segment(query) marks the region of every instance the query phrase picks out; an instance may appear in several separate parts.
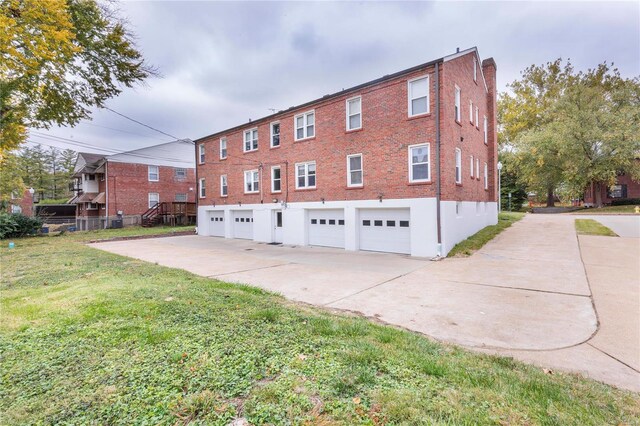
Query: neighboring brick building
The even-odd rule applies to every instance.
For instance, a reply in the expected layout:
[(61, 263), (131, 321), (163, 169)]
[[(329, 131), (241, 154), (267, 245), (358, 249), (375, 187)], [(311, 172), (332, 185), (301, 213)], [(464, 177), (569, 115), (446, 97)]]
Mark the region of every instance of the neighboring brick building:
[(125, 225), (140, 224), (142, 215), (158, 203), (195, 203), (195, 162), (192, 141), (176, 141), (109, 156), (97, 154), (79, 153), (77, 158), (73, 176), (75, 180), (72, 186), (76, 196), (69, 202), (77, 204), (77, 226), (79, 230), (86, 230), (110, 227), (113, 220), (123, 219)]
[(497, 223), (496, 158), (496, 65), (492, 58), (481, 61), (475, 47), (276, 113), (267, 117), (195, 140), (199, 196), (198, 231), (200, 235), (250, 239), (263, 242), (340, 247), (350, 250), (367, 250), (406, 253), (416, 256), (444, 255), (458, 242), (488, 225)]
[[(634, 180), (630, 174), (626, 173), (622, 173), (617, 176), (615, 185), (609, 186), (603, 183), (592, 182), (585, 191), (584, 196), (584, 205), (588, 207), (597, 206), (600, 200), (600, 205), (609, 205), (616, 201), (635, 199), (640, 199), (640, 181)], [(636, 161), (640, 162), (640, 159)], [(600, 199), (598, 200), (598, 194)]]

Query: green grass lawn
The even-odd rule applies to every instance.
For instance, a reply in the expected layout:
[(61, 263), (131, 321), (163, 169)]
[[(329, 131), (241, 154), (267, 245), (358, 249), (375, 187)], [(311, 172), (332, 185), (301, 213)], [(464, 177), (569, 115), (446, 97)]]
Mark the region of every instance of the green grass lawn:
[(618, 235), (610, 229), (599, 222), (595, 220), (591, 219), (575, 219), (575, 227), (578, 234), (583, 235), (589, 235), (610, 236), (617, 237)]
[[(0, 335), (0, 411), (2, 424), (226, 424), (239, 415), (253, 424), (361, 425), (474, 424), (581, 425), (634, 424), (640, 416), (640, 396), (572, 375), (546, 374), (540, 369), (506, 358), (477, 354), (452, 346), (436, 343), (416, 334), (296, 304), (254, 288), (230, 284), (96, 250), (79, 243), (81, 234), (15, 240), (16, 248), (8, 249), (5, 239), (0, 250), (2, 265)], [(99, 236), (120, 235), (125, 231), (100, 231)]]
[(620, 206), (608, 206), (600, 208), (588, 208), (573, 212), (571, 214), (586, 214), (590, 215), (605, 214), (635, 214), (635, 205), (622, 205)]
[(484, 228), (475, 234), (455, 245), (446, 257), (464, 257), (470, 255), (484, 246), (488, 242), (494, 238), (505, 229), (509, 227), (514, 223), (523, 218), (525, 214), (516, 212), (501, 212), (498, 216), (498, 223)]

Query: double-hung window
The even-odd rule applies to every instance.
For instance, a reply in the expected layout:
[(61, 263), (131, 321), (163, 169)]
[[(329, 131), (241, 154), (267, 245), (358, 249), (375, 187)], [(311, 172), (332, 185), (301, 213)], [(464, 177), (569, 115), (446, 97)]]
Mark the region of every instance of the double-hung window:
[(474, 157), (472, 156), (470, 156), (470, 177), (473, 178), (474, 178)]
[(316, 164), (314, 160), (313, 162), (297, 163), (296, 166), (296, 189), (316, 188)]
[(408, 105), (409, 117), (429, 113), (429, 76), (425, 76), (414, 79), (408, 81)]
[(409, 146), (409, 178), (410, 182), (426, 182), (430, 181), (430, 144), (421, 144), (419, 145), (415, 145)]
[(360, 96), (346, 100), (346, 130), (356, 130), (362, 128), (362, 113), (361, 108), (362, 100)]
[(488, 144), (488, 120), (486, 116), (484, 116), (483, 124), (484, 138), (484, 143), (487, 144)]
[(271, 123), (270, 128), (270, 147), (273, 148), (280, 146), (280, 123), (278, 122), (274, 122), (276, 123)]
[(244, 173), (245, 189), (245, 193), (257, 193), (259, 190), (259, 171), (257, 169), (253, 170), (245, 171)]
[(475, 124), (476, 128), (479, 128), (479, 109), (476, 105), (475, 110)]
[(226, 197), (228, 194), (228, 188), (227, 179), (227, 175), (221, 175), (220, 178), (220, 194), (222, 197)]
[(199, 179), (199, 183), (198, 187), (199, 191), (199, 198), (205, 198), (206, 196), (206, 183), (204, 178), (200, 178), (202, 179)]
[(148, 181), (159, 181), (159, 170), (158, 166), (154, 166), (150, 165), (148, 167)]
[(488, 167), (486, 161), (484, 164), (484, 188), (485, 190), (488, 189)]
[(356, 154), (347, 156), (347, 179), (348, 187), (359, 187), (363, 185), (363, 169), (362, 154)]
[(315, 136), (315, 111), (312, 111), (301, 114), (294, 117), (295, 133), (295, 141), (313, 137)]
[(220, 139), (220, 145), (219, 149), (220, 153), (220, 159), (222, 160), (227, 158), (227, 141), (226, 137), (224, 137)]
[(155, 207), (158, 203), (159, 205), (159, 193), (148, 193), (148, 208), (150, 208)]
[(279, 166), (273, 166), (271, 169), (271, 192), (275, 193), (277, 192), (281, 192), (281, 167)]
[(204, 164), (205, 162), (205, 146), (204, 144), (200, 144), (199, 147), (199, 162), (200, 164)]
[(245, 152), (254, 151), (258, 149), (258, 129), (256, 128), (254, 129), (246, 130), (244, 133), (244, 143), (243, 147)]
[(461, 90), (456, 84), (455, 89), (455, 102), (454, 106), (455, 120), (458, 122), (462, 121), (461, 120)]
[(461, 162), (462, 162), (461, 157), (462, 157), (461, 150), (460, 148), (456, 148), (455, 151), (455, 177), (457, 185), (462, 183), (462, 179)]

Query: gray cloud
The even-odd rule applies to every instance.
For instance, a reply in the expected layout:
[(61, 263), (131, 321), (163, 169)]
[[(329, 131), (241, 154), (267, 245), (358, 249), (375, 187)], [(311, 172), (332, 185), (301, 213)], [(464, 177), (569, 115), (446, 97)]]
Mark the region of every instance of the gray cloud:
[[(636, 2), (617, 3), (611, 2), (536, 2), (375, 2), (127, 2), (120, 5), (130, 24), (147, 59), (160, 68), (164, 78), (149, 80), (147, 86), (130, 89), (108, 103), (111, 108), (179, 137), (196, 138), (267, 115), (270, 108), (282, 109), (454, 52), (456, 48), (478, 47), (482, 57), (493, 56), (498, 64), (498, 84), (501, 91), (527, 66), (547, 62), (559, 57), (571, 58), (577, 69), (586, 69), (606, 60), (615, 62), (625, 76), (640, 76), (640, 5)], [(114, 149), (132, 149), (157, 143), (167, 138), (106, 111), (95, 111), (93, 125), (83, 123), (75, 128), (51, 129), (51, 134)]]

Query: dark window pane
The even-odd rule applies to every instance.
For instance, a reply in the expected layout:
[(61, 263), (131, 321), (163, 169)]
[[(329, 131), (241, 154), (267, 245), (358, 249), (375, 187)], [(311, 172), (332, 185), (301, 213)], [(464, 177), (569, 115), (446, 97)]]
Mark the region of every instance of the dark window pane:
[(399, 221), (399, 226), (402, 227), (409, 227), (409, 221)]
[(369, 220), (363, 220), (363, 226), (369, 226), (371, 225), (371, 221)]
[(394, 227), (396, 226), (396, 222), (393, 220), (388, 220), (387, 222), (387, 226), (390, 227)]
[(374, 222), (374, 226), (383, 226), (383, 221), (381, 220), (375, 220)]

